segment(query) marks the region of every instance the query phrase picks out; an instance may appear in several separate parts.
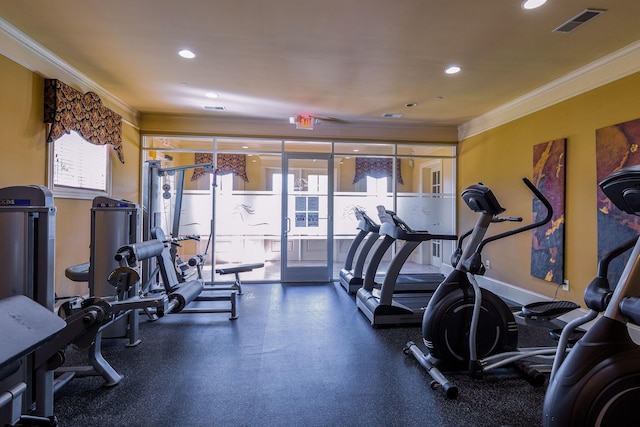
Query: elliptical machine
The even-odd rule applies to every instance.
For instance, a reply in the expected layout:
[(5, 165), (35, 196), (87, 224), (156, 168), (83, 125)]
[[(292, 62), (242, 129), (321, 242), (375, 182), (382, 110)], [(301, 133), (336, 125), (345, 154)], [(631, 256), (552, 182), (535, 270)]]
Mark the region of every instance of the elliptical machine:
[[(429, 351), (427, 355), (411, 340), (404, 348), (405, 355), (411, 353), (433, 378), (432, 389), (441, 386), (448, 398), (457, 398), (458, 388), (443, 375), (442, 370), (461, 372), (466, 371), (472, 376), (479, 377), (485, 372), (510, 365), (518, 368), (529, 382), (538, 386), (544, 384), (545, 376), (536, 369), (522, 362), (526, 359), (540, 361), (550, 365), (547, 360), (557, 351), (555, 347), (517, 349), (518, 327), (512, 311), (505, 302), (489, 290), (480, 288), (475, 279), (475, 275), (484, 275), (485, 269), (481, 257), (481, 253), (485, 245), (491, 242), (542, 226), (551, 220), (553, 214), (551, 204), (527, 178), (522, 178), (525, 184), (546, 209), (546, 216), (540, 220), (524, 226), (485, 238), (489, 226), (493, 223), (509, 221), (514, 222), (523, 221), (521, 217), (499, 217), (505, 210), (499, 203), (490, 189), (482, 184), (473, 185), (464, 190), (461, 196), (470, 209), (480, 214), (474, 229), (460, 237), (458, 248), (452, 255), (452, 264), (455, 268), (440, 285), (429, 302), (423, 317), (422, 326), (423, 341)], [(556, 301), (546, 305), (545, 310), (536, 312), (536, 318), (551, 319), (576, 308), (576, 304), (565, 301)], [(462, 250), (462, 240), (469, 236), (469, 240)]]
[[(605, 312), (575, 345), (560, 366), (561, 357), (556, 356), (556, 362), (545, 397), (543, 409), (543, 426), (554, 426), (586, 425), (593, 426), (624, 426), (637, 425), (637, 407), (640, 400), (640, 347), (630, 338), (627, 323), (640, 325), (640, 240), (637, 235), (632, 239), (620, 245), (602, 258), (607, 261), (603, 269), (601, 260), (597, 277), (585, 291), (585, 301), (591, 312), (569, 324), (563, 329), (557, 354), (564, 354), (563, 340), (574, 328), (595, 318), (598, 312)], [(601, 189), (617, 208), (627, 213), (640, 216), (640, 165), (625, 168), (611, 174), (600, 183)], [(620, 255), (632, 247), (632, 251), (614, 291), (610, 292), (606, 278), (606, 267), (610, 258)]]

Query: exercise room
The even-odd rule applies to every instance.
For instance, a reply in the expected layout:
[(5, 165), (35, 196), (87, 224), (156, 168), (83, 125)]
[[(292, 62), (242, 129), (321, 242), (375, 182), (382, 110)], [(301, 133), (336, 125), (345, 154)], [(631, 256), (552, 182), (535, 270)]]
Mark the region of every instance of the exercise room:
[(520, 0), (475, 2), (426, 0), (310, 3), (287, 1), (81, 1), (0, 1), (0, 239), (0, 266), (5, 278), (0, 284), (0, 424), (10, 426), (465, 426), (482, 427), (585, 426), (635, 426), (640, 365), (640, 191), (640, 1)]

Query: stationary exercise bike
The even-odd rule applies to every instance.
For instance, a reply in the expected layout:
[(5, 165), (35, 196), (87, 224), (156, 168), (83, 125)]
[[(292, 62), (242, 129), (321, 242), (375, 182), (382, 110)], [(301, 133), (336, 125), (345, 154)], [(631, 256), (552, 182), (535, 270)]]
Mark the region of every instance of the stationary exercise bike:
[[(587, 315), (568, 324), (563, 331), (558, 349), (558, 353), (563, 353), (563, 337), (570, 333), (572, 329), (596, 317), (597, 312), (605, 312), (575, 345), (564, 361), (560, 365), (561, 357), (556, 356), (556, 362), (545, 397), (543, 412), (543, 426), (638, 426), (638, 405), (640, 401), (640, 347), (631, 340), (627, 324), (640, 325), (640, 241), (637, 236), (617, 247), (603, 258), (612, 258), (634, 247), (614, 291), (610, 292), (606, 278), (606, 268), (601, 272), (602, 259), (599, 267), (598, 278), (594, 279), (585, 292), (585, 302), (591, 310)], [(613, 173), (600, 183), (601, 189), (617, 208), (627, 213), (640, 216), (640, 166), (632, 166)]]
[[(486, 271), (480, 256), (485, 244), (542, 226), (551, 220), (553, 214), (551, 204), (527, 178), (522, 178), (525, 184), (545, 208), (547, 214), (542, 219), (527, 225), (485, 238), (490, 224), (507, 221), (520, 222), (523, 218), (499, 217), (504, 211), (490, 189), (482, 184), (473, 185), (462, 191), (462, 198), (469, 207), (480, 215), (473, 229), (460, 238), (458, 248), (452, 256), (452, 263), (455, 268), (440, 285), (429, 302), (423, 317), (422, 328), (423, 341), (428, 350), (428, 356), (413, 342), (408, 342), (404, 349), (405, 354), (411, 353), (433, 378), (432, 389), (441, 386), (449, 399), (458, 396), (458, 388), (443, 375), (442, 370), (461, 372), (466, 371), (474, 377), (480, 377), (484, 373), (494, 369), (510, 366), (518, 368), (533, 385), (542, 385), (546, 379), (543, 374), (523, 360), (533, 360), (550, 366), (549, 360), (555, 353), (555, 347), (517, 349), (518, 327), (514, 316), (508, 305), (494, 293), (480, 288), (474, 277)], [(540, 304), (533, 305), (533, 310), (538, 310), (535, 317), (550, 319), (577, 308), (577, 304), (564, 301), (556, 301), (546, 305), (543, 311)], [(462, 250), (462, 240), (469, 236), (469, 240)]]

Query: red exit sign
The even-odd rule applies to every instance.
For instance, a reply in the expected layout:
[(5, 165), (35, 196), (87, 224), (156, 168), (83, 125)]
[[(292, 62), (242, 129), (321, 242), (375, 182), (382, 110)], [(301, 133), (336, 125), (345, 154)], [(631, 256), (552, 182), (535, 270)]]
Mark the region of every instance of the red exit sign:
[(296, 128), (299, 129), (304, 129), (313, 130), (314, 120), (313, 116), (307, 115), (300, 115), (298, 116), (297, 117), (296, 124)]

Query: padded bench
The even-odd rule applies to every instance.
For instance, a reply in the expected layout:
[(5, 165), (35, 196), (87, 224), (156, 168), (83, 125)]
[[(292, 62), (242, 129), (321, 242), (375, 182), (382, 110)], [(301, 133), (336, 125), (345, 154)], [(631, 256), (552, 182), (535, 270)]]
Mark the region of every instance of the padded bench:
[[(61, 331), (66, 327), (66, 322), (52, 311), (23, 295), (16, 295), (0, 299), (0, 352), (0, 380), (5, 380), (20, 369), (22, 362), (22, 357), (31, 354), (42, 345), (50, 341)], [(37, 405), (36, 410), (42, 415), (49, 415), (47, 405), (53, 402), (48, 400), (48, 396), (42, 397), (46, 392), (37, 396), (25, 396), (28, 387), (23, 378), (13, 383), (5, 381), (0, 389), (0, 425), (14, 425), (20, 422), (22, 418), (23, 397), (36, 400)], [(38, 423), (42, 425), (50, 425), (48, 417), (39, 416), (30, 418), (29, 426)], [(41, 389), (35, 390), (31, 384), (29, 393), (36, 393)], [(35, 381), (38, 386), (45, 385), (40, 381)]]
[(89, 282), (89, 274), (90, 262), (70, 266), (65, 269), (65, 276), (69, 279), (75, 282)]
[[(248, 272), (258, 268), (263, 268), (265, 263), (253, 263), (249, 264), (237, 264), (231, 265), (221, 268), (216, 268), (215, 272), (220, 275), (235, 274), (235, 282), (229, 289), (238, 291), (238, 294), (242, 294), (241, 282), (239, 274), (244, 272)], [(214, 289), (221, 289), (219, 286)]]

